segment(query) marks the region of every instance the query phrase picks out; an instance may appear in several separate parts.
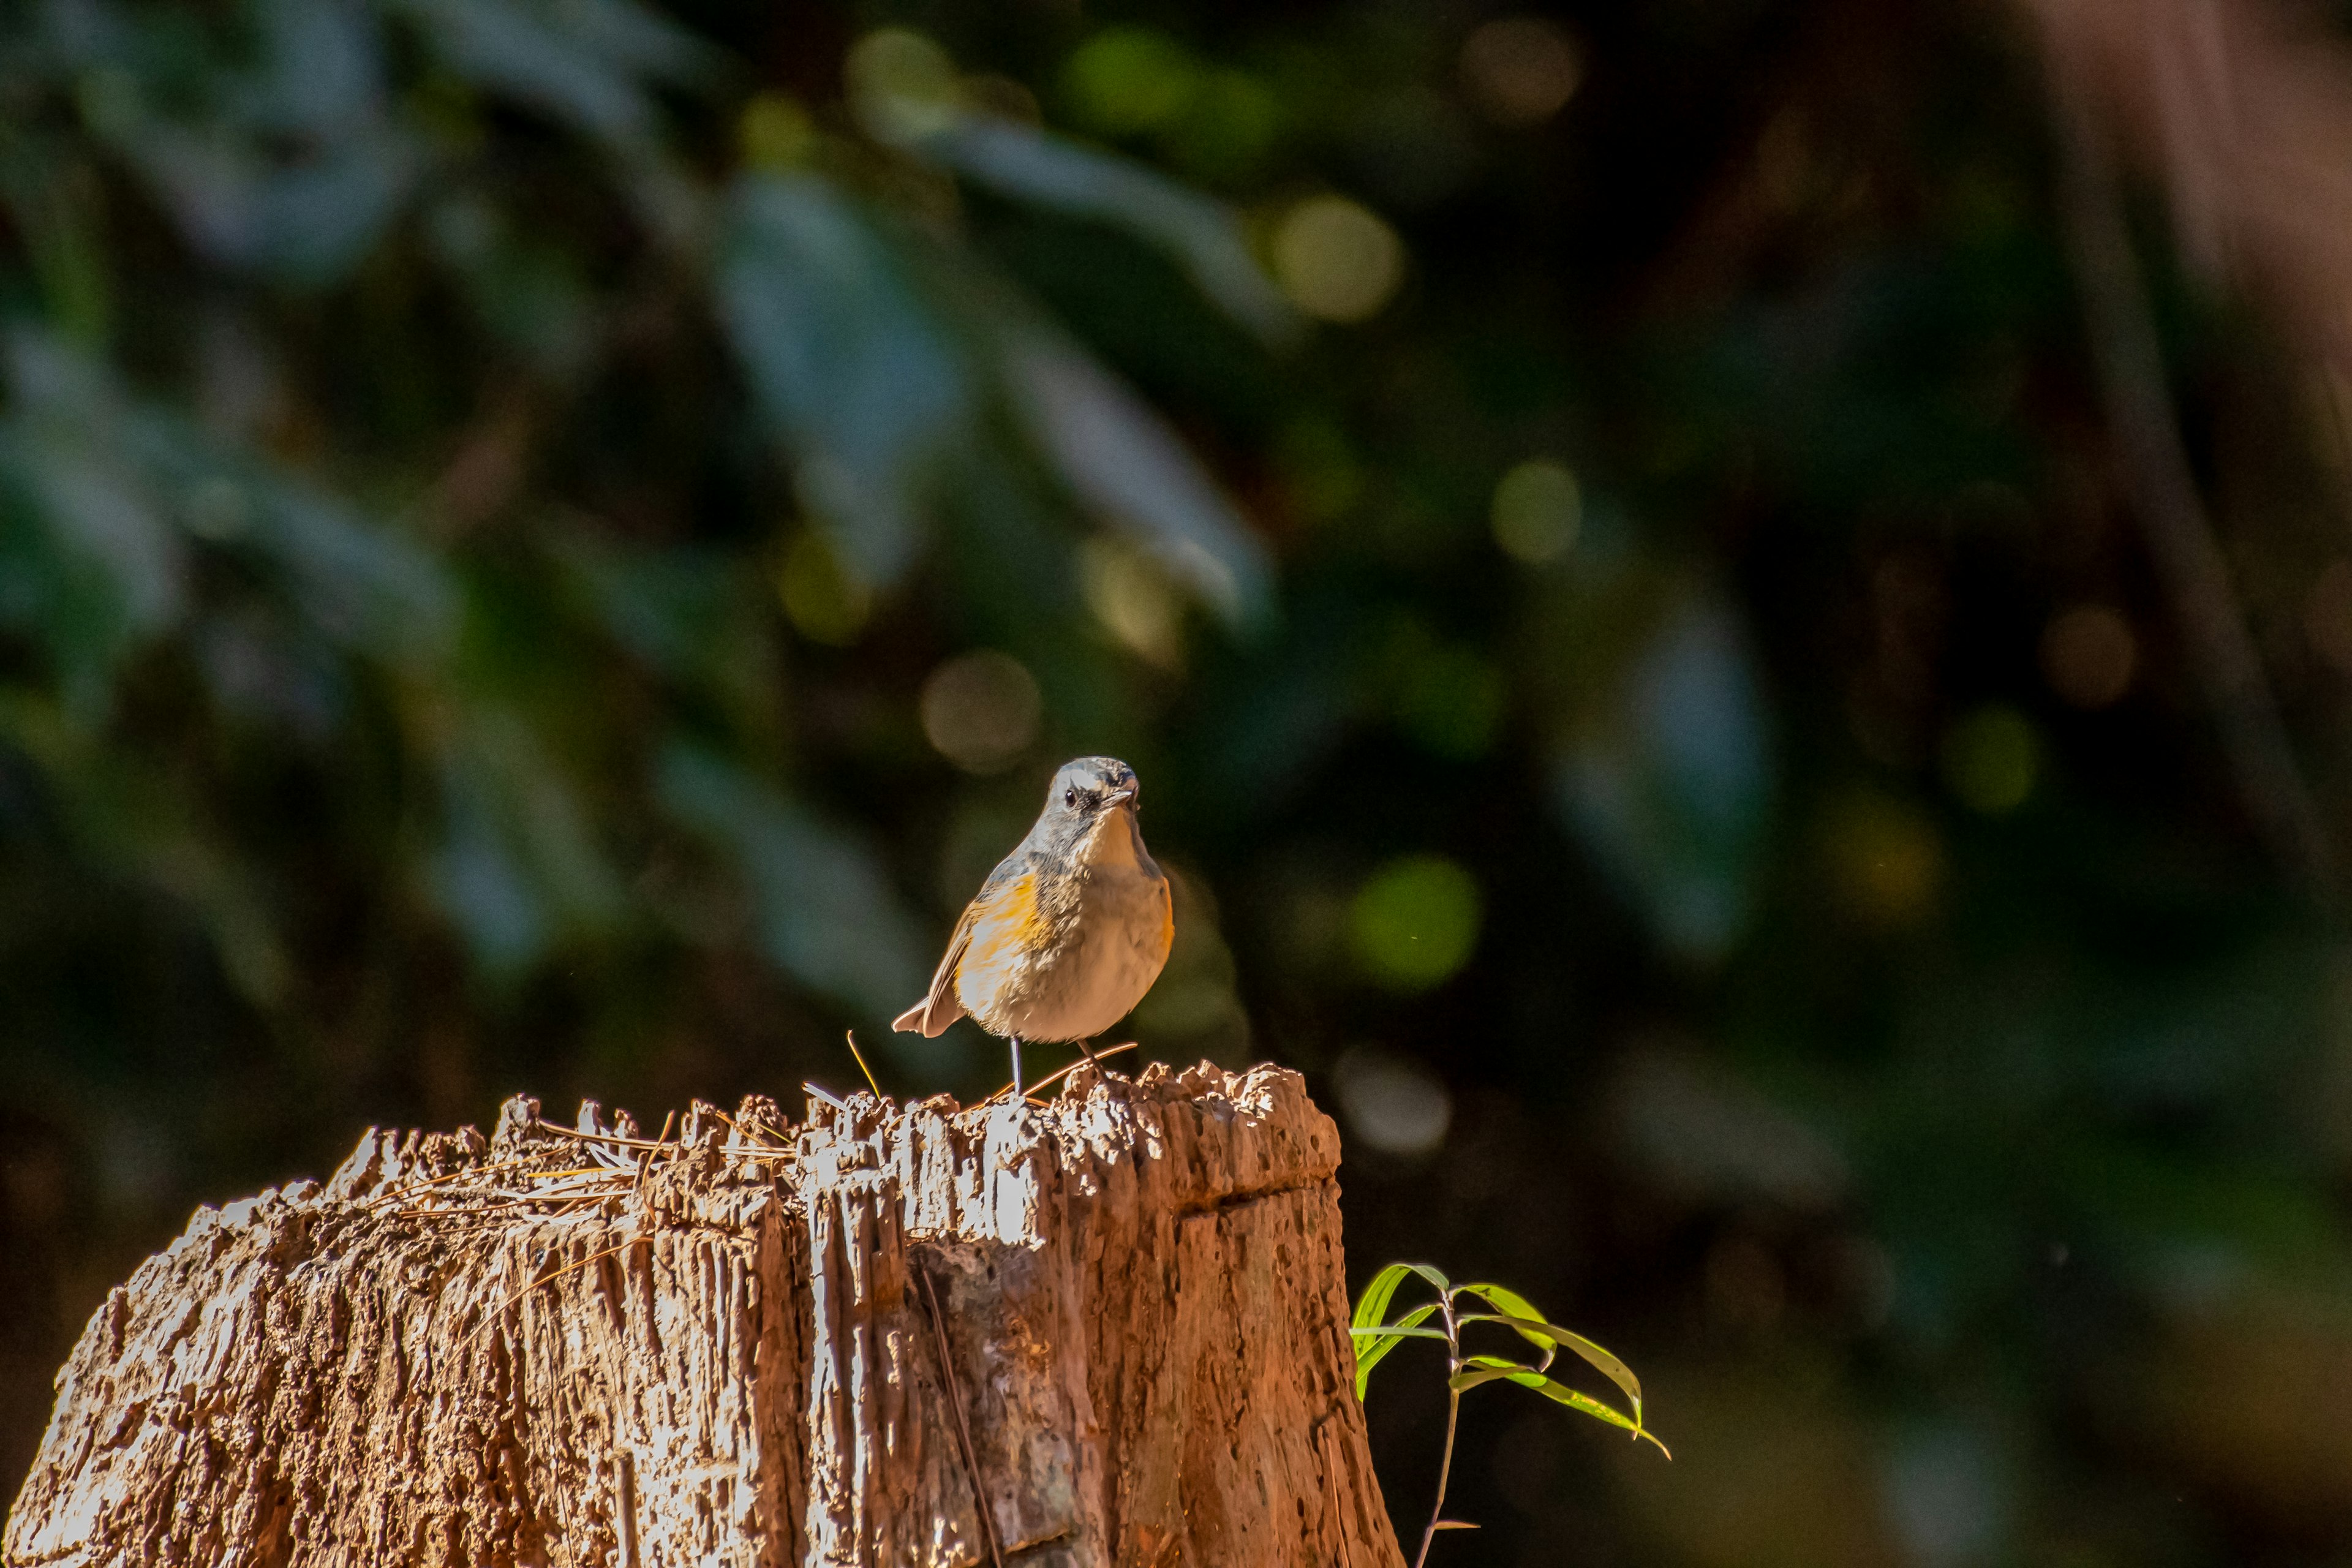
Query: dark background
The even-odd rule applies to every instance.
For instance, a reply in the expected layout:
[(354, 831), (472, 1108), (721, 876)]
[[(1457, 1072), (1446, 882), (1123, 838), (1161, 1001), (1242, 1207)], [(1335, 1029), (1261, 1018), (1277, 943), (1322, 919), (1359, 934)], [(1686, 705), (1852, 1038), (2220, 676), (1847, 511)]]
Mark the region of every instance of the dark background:
[[(895, 1093), (987, 1092), (1003, 1060), (968, 1025), (931, 1046), (883, 1033), (1062, 757), (1108, 751), (1139, 768), (1150, 843), (1180, 879), (1178, 952), (1131, 1026), (1148, 1058), (1296, 1065), (1343, 1125), (1351, 1282), (1396, 1257), (1508, 1283), (1633, 1362), (1675, 1462), (1507, 1385), (1469, 1395), (1443, 1563), (2318, 1565), (2352, 1555), (2352, 987), (2340, 847), (2352, 806), (2352, 392), (2339, 373), (2352, 276), (2352, 77), (2326, 15), (2208, 0), (2068, 5), (1659, 0), (1524, 14), (1469, 5), (726, 6), (608, 0), (26, 0), (0, 28), (0, 1481), (29, 1462), (57, 1367), (102, 1292), (206, 1203), (332, 1168), (367, 1124), (479, 1124), (515, 1089), (635, 1109), (856, 1082), (847, 1026)], [(1370, 1394), (1381, 1474), (1409, 1545), (1427, 1507), (1444, 1396), (1427, 1346), (1404, 1347)]]

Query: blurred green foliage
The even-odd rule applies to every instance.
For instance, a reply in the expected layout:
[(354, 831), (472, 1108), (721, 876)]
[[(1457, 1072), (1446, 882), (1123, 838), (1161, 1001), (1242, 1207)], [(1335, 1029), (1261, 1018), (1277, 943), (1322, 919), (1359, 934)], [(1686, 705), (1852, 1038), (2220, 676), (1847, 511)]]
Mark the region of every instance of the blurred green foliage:
[[(478, 1122), (511, 1089), (662, 1107), (854, 1076), (846, 1026), (896, 1092), (993, 1089), (992, 1047), (882, 1033), (1062, 756), (1115, 752), (1144, 777), (1151, 844), (1178, 875), (1177, 952), (1133, 1026), (1150, 1056), (1297, 1064), (1344, 1120), (1350, 1254), (1439, 1257), (1522, 1287), (1637, 1363), (1678, 1460), (1649, 1467), (1541, 1414), (1464, 1448), (1450, 1562), (1743, 1564), (2306, 1563), (2352, 1551), (2351, 977), (2341, 936), (2263, 857), (2124, 497), (2064, 249), (2033, 37), (2002, 11), (1770, 0), (1506, 12), (1349, 0), (1263, 7), (643, 6), (635, 0), (26, 0), (0, 18), (0, 1473), (27, 1458), (55, 1367), (102, 1291), (206, 1201), (329, 1167), (367, 1122)], [(2257, 310), (2179, 271), (2157, 222), (2140, 232), (2188, 440), (2311, 784), (2331, 823), (2352, 804), (2342, 397)], [(1443, 1415), (1404, 1384), (1371, 1415), (1388, 1474), (1428, 1475)]]

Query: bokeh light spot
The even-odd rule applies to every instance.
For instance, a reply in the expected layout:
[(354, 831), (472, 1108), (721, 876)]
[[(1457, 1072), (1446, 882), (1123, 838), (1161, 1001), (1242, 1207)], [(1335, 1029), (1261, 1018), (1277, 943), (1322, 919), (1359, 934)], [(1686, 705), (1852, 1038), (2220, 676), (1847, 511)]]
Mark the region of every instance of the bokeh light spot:
[(1501, 17), (1483, 24), (1467, 37), (1461, 54), (1462, 77), (1476, 107), (1499, 124), (1518, 127), (1538, 124), (1556, 114), (1571, 98), (1583, 78), (1582, 59), (1574, 43), (1557, 24), (1538, 16)]
[(2040, 652), (2042, 670), (2053, 692), (2073, 706), (2092, 710), (2106, 707), (2119, 700), (2129, 688), (2137, 662), (2137, 640), (2127, 622), (2116, 610), (2103, 605), (2086, 604), (2071, 607), (2053, 618), (2042, 636)]
[(1445, 1084), (1423, 1064), (1407, 1057), (1375, 1047), (1356, 1047), (1344, 1053), (1333, 1068), (1334, 1088), (1350, 1131), (1364, 1144), (1383, 1153), (1412, 1159), (1426, 1156), (1439, 1149), (1451, 1124), (1452, 1104)]
[(1018, 660), (996, 650), (978, 650), (946, 660), (926, 679), (919, 700), (923, 732), (934, 747), (960, 768), (977, 774), (1002, 772), (1019, 759), (1037, 739), (1043, 716), (1042, 697), (1034, 677)]
[(2040, 746), (2032, 724), (2021, 714), (2006, 705), (1990, 705), (1975, 710), (1954, 723), (1944, 737), (1940, 759), (1945, 780), (1956, 797), (1971, 809), (1988, 815), (2004, 814), (2021, 806), (2032, 793), (2039, 770)]
[(1506, 553), (1524, 563), (1537, 566), (1559, 560), (1573, 547), (1581, 521), (1582, 501), (1580, 488), (1573, 471), (1555, 460), (1535, 459), (1518, 464), (1505, 474), (1495, 489), (1490, 519), (1496, 543)]
[(1443, 856), (1422, 854), (1399, 858), (1381, 868), (1359, 890), (1349, 911), (1349, 934), (1359, 960), (1376, 979), (1394, 989), (1407, 992), (1429, 989), (1452, 976), (1466, 963), (1475, 947), (1481, 920), (1481, 900), (1475, 879), (1460, 865)]
[(2307, 599), (2305, 615), (2305, 633), (2315, 653), (2340, 671), (2352, 672), (2352, 563), (2340, 559), (2325, 568), (2314, 584)]
[(872, 591), (862, 582), (847, 573), (821, 533), (812, 531), (802, 533), (787, 550), (777, 577), (778, 593), (788, 620), (802, 636), (826, 646), (846, 647), (858, 640), (872, 613)]
[(1079, 559), (1081, 591), (1090, 611), (1114, 638), (1152, 664), (1171, 669), (1180, 664), (1182, 649), (1181, 605), (1173, 588), (1161, 573), (1133, 551), (1110, 541), (1097, 539), (1083, 543)]
[(961, 110), (960, 76), (949, 54), (935, 40), (910, 29), (888, 26), (867, 35), (852, 47), (843, 64), (847, 96), (861, 122), (873, 134), (886, 141), (911, 141), (946, 128)]
[(1402, 279), (1403, 247), (1392, 229), (1380, 217), (1358, 203), (1335, 195), (1321, 195), (1298, 203), (1282, 219), (1274, 236), (1273, 255), (1276, 275), (1293, 302), (1308, 314), (1339, 323), (1369, 320), (1389, 301)]
[(1090, 128), (1108, 135), (1127, 135), (1167, 127), (1183, 114), (1201, 88), (1201, 69), (1181, 44), (1153, 29), (1116, 26), (1097, 33), (1073, 54), (1064, 70), (1064, 88), (1075, 113)]

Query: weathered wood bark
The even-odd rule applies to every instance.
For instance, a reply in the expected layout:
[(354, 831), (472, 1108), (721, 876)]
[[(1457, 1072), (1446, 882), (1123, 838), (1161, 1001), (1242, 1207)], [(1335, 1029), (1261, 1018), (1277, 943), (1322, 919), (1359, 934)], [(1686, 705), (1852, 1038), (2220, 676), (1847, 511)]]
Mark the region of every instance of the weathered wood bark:
[(1370, 1468), (1351, 1374), (1336, 1191), (1337, 1133), (1292, 1073), (1265, 1068), (1238, 1078), (1206, 1067), (1129, 1079), (1086, 1068), (1052, 1107), (813, 1102), (808, 1122), (789, 1130), (764, 1100), (729, 1119), (698, 1106), (675, 1142), (625, 1143), (583, 1106), (582, 1136), (547, 1127), (530, 1100), (509, 1101), (495, 1136), (371, 1132), (338, 1173), (198, 1215), (96, 1312), (60, 1379), (55, 1414), (5, 1534), (9, 1564), (1024, 1564), (1401, 1565)]

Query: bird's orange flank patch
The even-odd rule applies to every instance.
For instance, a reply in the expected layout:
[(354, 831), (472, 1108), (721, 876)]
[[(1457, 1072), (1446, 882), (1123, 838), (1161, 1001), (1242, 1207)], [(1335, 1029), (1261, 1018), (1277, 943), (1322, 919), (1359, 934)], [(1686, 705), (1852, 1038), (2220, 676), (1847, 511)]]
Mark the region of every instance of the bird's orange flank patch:
[(1030, 873), (1015, 879), (977, 909), (970, 943), (959, 966), (960, 971), (1003, 972), (1043, 945), (1047, 936), (1046, 924), (1037, 902), (1035, 876)]

